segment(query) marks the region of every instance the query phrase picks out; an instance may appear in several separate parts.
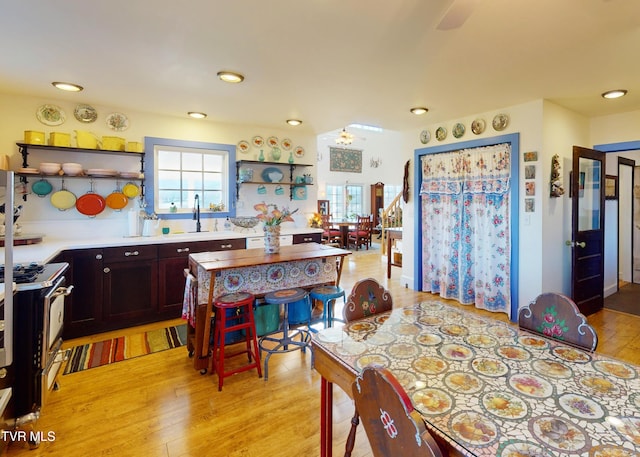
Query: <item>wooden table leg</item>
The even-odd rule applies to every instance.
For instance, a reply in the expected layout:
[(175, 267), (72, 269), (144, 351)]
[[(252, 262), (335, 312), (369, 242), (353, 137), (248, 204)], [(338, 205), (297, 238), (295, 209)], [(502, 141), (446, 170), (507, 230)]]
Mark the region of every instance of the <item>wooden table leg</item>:
[(321, 384), (321, 457), (332, 457), (332, 416), (333, 384), (322, 377)]

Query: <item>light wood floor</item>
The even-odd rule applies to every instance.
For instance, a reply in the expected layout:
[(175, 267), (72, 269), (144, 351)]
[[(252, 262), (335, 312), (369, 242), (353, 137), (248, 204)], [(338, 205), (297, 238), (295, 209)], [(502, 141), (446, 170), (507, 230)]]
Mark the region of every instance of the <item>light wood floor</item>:
[[(66, 457), (107, 456), (131, 456), (186, 457), (191, 456), (276, 457), (309, 457), (319, 455), (319, 423), (320, 377), (310, 366), (310, 355), (297, 352), (271, 356), (268, 382), (258, 378), (255, 370), (227, 378), (222, 392), (217, 392), (217, 376), (201, 375), (194, 370), (184, 347), (60, 377), (60, 390), (53, 392), (35, 428), (45, 433), (54, 432), (56, 441), (42, 442), (37, 450), (30, 451), (23, 443), (12, 443), (7, 456), (62, 456)], [(604, 310), (588, 318), (601, 338), (598, 351), (640, 365), (640, 317)], [(411, 304), (432, 296), (406, 289), (400, 280), (400, 268), (393, 268), (391, 280), (386, 279), (386, 264), (380, 263), (379, 248), (350, 256), (343, 272), (342, 285), (348, 291), (356, 280), (366, 277), (375, 277), (390, 289), (396, 305)], [(353, 409), (351, 400), (337, 387), (334, 392), (334, 455), (342, 455)], [(362, 428), (358, 434), (354, 457), (372, 456)], [(102, 335), (66, 342), (67, 346), (104, 339), (115, 334)], [(505, 316), (478, 311), (482, 315), (507, 321)], [(128, 330), (133, 333), (165, 325), (163, 324)]]

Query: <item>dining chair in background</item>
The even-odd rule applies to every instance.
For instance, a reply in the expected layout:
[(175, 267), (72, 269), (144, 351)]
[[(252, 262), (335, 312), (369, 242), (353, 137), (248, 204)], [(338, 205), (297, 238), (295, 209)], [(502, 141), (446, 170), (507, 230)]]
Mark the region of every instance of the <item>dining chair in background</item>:
[(415, 411), (407, 393), (390, 371), (380, 366), (370, 365), (365, 367), (356, 379), (352, 386), (353, 397), (361, 418), (374, 457), (400, 456), (405, 457), (443, 457), (441, 449), (427, 429), (423, 420), (419, 413)]
[(333, 226), (330, 221), (330, 215), (326, 214), (321, 215), (323, 233), (322, 234), (322, 243), (341, 246), (342, 244), (342, 234), (339, 228)]
[(368, 250), (372, 243), (372, 232), (373, 228), (372, 215), (365, 216), (358, 216), (356, 226), (354, 230), (348, 232), (348, 246), (354, 244), (356, 251), (362, 246), (366, 246), (367, 250)]
[[(343, 309), (343, 321), (347, 323), (372, 315), (392, 310), (393, 302), (390, 292), (387, 290), (373, 278), (366, 278), (355, 283)], [(351, 428), (345, 446), (345, 457), (350, 457), (354, 446), (356, 433), (359, 422), (359, 412), (356, 404), (354, 415), (351, 420)]]
[(542, 293), (534, 301), (520, 309), (518, 316), (518, 323), (520, 328), (536, 333), (549, 338), (554, 338), (564, 342), (594, 352), (598, 343), (598, 337), (593, 327), (587, 323), (587, 319), (579, 310), (576, 304), (568, 297), (559, 293)]

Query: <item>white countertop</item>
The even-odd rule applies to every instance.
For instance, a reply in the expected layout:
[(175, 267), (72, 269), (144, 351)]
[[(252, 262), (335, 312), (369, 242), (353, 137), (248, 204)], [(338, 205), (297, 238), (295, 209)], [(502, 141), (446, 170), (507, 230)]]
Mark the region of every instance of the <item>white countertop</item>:
[[(49, 262), (59, 253), (65, 250), (96, 248), (106, 247), (172, 243), (242, 238), (263, 237), (265, 233), (261, 231), (226, 231), (191, 233), (176, 233), (146, 237), (119, 237), (111, 236), (82, 239), (65, 238), (58, 236), (45, 236), (42, 243), (20, 246), (14, 246), (13, 251), (14, 263), (36, 262), (43, 263)], [(309, 228), (283, 228), (281, 234), (286, 235), (321, 233), (323, 229)], [(0, 258), (4, 258), (4, 248), (0, 248)]]

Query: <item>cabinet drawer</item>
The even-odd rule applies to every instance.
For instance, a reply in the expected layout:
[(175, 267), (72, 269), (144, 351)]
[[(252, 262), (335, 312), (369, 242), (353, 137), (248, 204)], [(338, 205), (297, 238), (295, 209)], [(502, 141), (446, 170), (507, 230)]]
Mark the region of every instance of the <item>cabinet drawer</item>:
[(293, 244), (311, 243), (312, 242), (321, 243), (321, 233), (312, 233), (308, 234), (294, 234), (293, 237)]
[(143, 245), (141, 246), (133, 246), (121, 247), (105, 248), (103, 251), (104, 261), (123, 261), (129, 259), (133, 260), (152, 259), (157, 259), (157, 245)]
[(173, 243), (158, 245), (158, 254), (160, 259), (166, 258), (179, 257), (187, 258), (190, 253), (205, 252), (212, 250), (210, 241), (199, 241), (197, 242), (193, 242)]
[(218, 251), (237, 250), (246, 248), (246, 242), (245, 238), (239, 238), (237, 239), (213, 240), (207, 242), (209, 251)]

